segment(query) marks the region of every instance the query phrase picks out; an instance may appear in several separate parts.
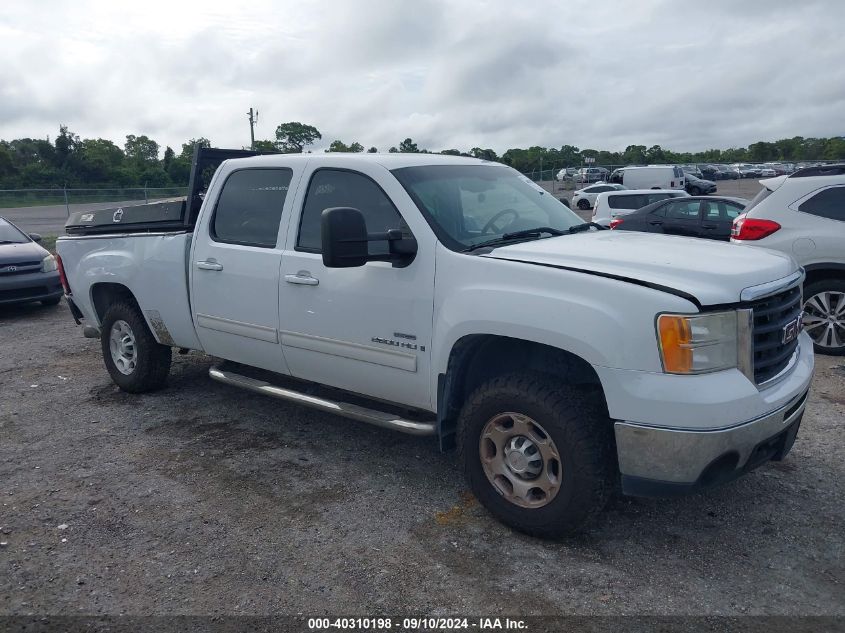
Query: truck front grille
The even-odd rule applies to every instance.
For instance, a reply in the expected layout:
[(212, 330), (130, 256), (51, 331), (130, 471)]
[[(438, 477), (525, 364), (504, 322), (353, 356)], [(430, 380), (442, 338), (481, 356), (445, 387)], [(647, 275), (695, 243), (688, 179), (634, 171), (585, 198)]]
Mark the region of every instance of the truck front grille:
[(755, 381), (759, 385), (773, 378), (787, 366), (798, 345), (797, 337), (784, 344), (784, 328), (791, 322), (802, 316), (801, 288), (797, 286), (778, 294), (755, 301), (750, 305), (753, 315), (753, 365)]

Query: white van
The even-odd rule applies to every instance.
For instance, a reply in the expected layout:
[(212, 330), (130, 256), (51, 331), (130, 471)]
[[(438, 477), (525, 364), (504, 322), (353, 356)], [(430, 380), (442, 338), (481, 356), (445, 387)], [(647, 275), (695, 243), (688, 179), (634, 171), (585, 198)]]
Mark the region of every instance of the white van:
[(621, 168), (614, 170), (609, 179), (610, 183), (623, 185), (629, 189), (676, 189), (685, 190), (685, 174), (680, 167), (664, 165), (651, 165), (649, 166), (634, 166)]
[(627, 214), (655, 202), (669, 198), (678, 197), (688, 197), (687, 191), (674, 189), (642, 189), (638, 190), (625, 190), (599, 193), (595, 202), (591, 221), (608, 227), (611, 221), (618, 216)]

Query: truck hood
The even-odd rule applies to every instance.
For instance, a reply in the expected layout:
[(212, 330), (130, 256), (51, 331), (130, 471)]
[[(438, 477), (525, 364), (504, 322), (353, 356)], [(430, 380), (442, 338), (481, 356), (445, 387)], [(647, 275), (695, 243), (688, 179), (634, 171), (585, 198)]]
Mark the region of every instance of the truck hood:
[(743, 246), (700, 239), (620, 231), (597, 231), (537, 240), (497, 248), (483, 256), (537, 265), (554, 267), (610, 277), (661, 289), (689, 298), (701, 306), (740, 302), (741, 290), (787, 277), (799, 269), (791, 256), (764, 248)]

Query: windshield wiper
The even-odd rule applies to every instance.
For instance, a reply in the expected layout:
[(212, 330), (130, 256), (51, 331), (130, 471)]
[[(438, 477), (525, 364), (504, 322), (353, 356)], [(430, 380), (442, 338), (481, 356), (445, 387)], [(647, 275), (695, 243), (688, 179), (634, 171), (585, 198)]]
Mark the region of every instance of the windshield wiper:
[(501, 245), (508, 242), (525, 238), (538, 238), (545, 233), (555, 236), (559, 236), (567, 234), (567, 232), (550, 227), (537, 227), (504, 234), (499, 237), (470, 246), (462, 251), (469, 252), (482, 248), (492, 246)]
[(592, 222), (585, 223), (573, 226), (568, 229), (568, 233), (572, 234), (589, 230), (591, 228), (595, 228), (599, 230), (607, 230), (608, 227)]

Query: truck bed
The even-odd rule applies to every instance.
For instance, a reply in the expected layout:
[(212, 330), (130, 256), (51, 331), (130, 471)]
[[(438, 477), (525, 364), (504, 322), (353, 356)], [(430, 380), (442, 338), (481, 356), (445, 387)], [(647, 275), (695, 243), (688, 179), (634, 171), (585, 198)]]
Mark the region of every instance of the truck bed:
[(60, 237), (57, 244), (74, 303), (88, 322), (100, 327), (102, 314), (102, 305), (98, 310), (96, 296), (104, 284), (121, 284), (132, 291), (154, 336), (162, 344), (193, 349), (202, 349), (195, 332), (190, 309), (187, 260), (190, 253), (192, 233), (184, 229), (174, 231), (68, 236)]

